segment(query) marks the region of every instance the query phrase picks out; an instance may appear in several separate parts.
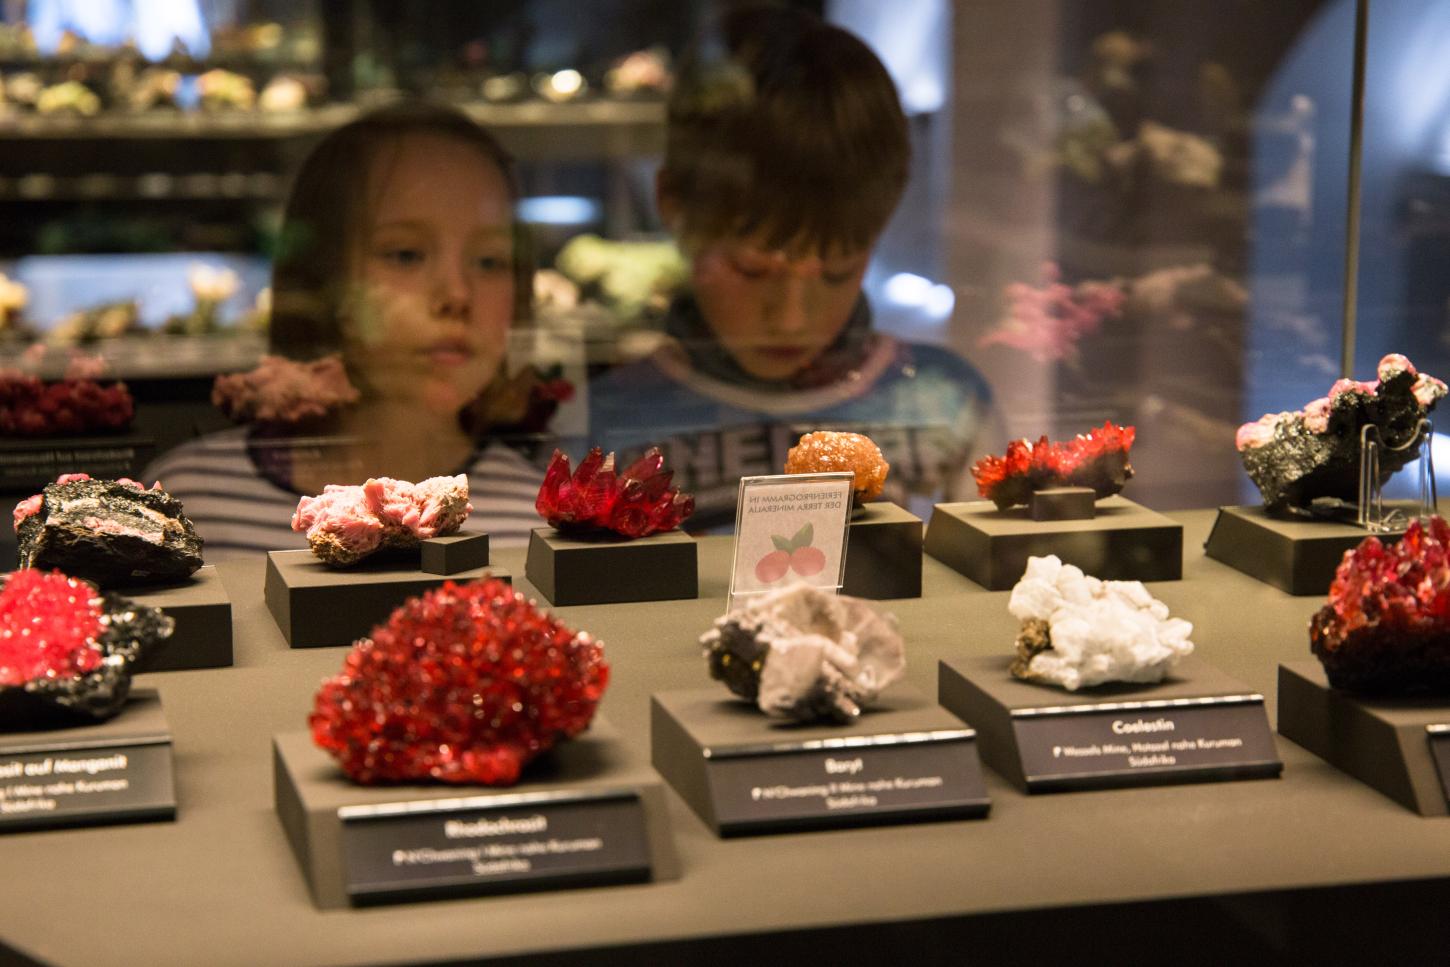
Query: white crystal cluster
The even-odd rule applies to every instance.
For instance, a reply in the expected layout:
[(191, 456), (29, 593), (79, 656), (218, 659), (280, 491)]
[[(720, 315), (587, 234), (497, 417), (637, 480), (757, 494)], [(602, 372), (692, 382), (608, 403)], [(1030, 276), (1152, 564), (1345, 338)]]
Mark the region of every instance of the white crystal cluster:
[(1008, 610), (1023, 623), (1035, 620), (1048, 623), (1051, 647), (1033, 656), (1027, 666), (1025, 678), (1056, 684), (1071, 691), (1108, 682), (1160, 682), (1174, 665), (1193, 651), (1191, 623), (1171, 616), (1166, 605), (1152, 596), (1141, 582), (1101, 581), (1053, 556), (1030, 558), (1024, 575), (1012, 591)]
[[(748, 603), (724, 616), (701, 639), (714, 668), (736, 693), (753, 700), (767, 714), (805, 721), (826, 719), (844, 722), (854, 719), (888, 686), (903, 676), (905, 667), (905, 645), (892, 616), (878, 613), (866, 601), (798, 583), (750, 598)], [(739, 678), (725, 671), (732, 666), (749, 670)]]

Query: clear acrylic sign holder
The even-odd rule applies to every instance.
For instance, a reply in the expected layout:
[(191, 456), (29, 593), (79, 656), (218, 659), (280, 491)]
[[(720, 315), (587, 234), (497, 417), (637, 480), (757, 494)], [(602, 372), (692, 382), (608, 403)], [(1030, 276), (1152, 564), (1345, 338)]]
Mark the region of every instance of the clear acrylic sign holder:
[[(752, 596), (778, 590), (796, 580), (838, 594), (844, 582), (847, 541), (856, 475), (848, 471), (806, 474), (789, 474), (742, 477), (739, 486), (730, 587), (727, 608), (732, 610)], [(821, 556), (816, 561), (813, 554), (805, 548), (814, 548)], [(774, 555), (768, 565), (763, 557)], [(819, 559), (820, 570), (812, 570)]]

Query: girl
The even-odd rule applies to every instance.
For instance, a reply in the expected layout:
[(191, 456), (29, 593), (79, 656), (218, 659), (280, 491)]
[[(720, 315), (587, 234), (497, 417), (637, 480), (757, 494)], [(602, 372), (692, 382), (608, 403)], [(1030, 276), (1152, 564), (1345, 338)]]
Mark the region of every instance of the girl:
[(389, 476), (416, 482), (432, 475), (468, 473), (476, 524), (498, 544), (521, 543), (538, 520), (532, 506), (541, 476), (515, 451), (496, 443), (481, 445), (463, 413), (501, 370), (511, 324), (528, 316), (532, 271), (513, 212), (517, 198), (510, 159), (493, 138), (457, 111), (409, 103), (379, 110), (333, 132), (308, 156), (296, 180), (286, 211), (273, 278), (272, 350), (297, 361), (339, 353), (360, 399), (333, 417), (304, 446), (295, 427), (279, 440), (252, 428), (205, 437), (172, 450), (146, 471), (182, 501), (213, 553), (305, 546), (288, 524), (299, 494), (317, 494), (328, 483), (361, 483), (369, 477)]

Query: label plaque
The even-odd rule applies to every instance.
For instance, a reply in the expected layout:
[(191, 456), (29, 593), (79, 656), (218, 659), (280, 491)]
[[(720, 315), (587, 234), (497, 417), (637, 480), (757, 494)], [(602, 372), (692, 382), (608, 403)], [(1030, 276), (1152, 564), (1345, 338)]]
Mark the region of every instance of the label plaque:
[(783, 746), (706, 750), (706, 774), (716, 827), (725, 835), (817, 826), (844, 825), (985, 815), (990, 806), (971, 729), (958, 729), (921, 733), (826, 740)]
[(358, 905), (455, 896), (642, 881), (650, 879), (651, 861), (644, 809), (636, 791), (589, 794), (536, 793), (342, 807), (338, 811), (346, 891), (351, 901)]
[(1450, 724), (1434, 724), (1427, 727), (1428, 739), (1432, 756), (1435, 762), (1441, 785), (1445, 795), (1447, 806), (1450, 806)]
[(1026, 785), (1032, 791), (1276, 776), (1283, 770), (1267, 723), (1262, 694), (1238, 695), (1018, 709), (1012, 711), (1012, 727)]
[(121, 823), (174, 818), (176, 809), (172, 768), (172, 754), (169, 740), (161, 739), (143, 742), (82, 744), (21, 752), (0, 752), (0, 832), (82, 825)]

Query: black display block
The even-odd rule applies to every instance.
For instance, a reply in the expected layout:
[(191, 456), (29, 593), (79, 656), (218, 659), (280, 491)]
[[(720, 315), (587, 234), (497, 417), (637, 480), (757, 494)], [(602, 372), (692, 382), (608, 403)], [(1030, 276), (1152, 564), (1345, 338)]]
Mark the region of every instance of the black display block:
[(939, 698), (943, 705), (979, 730), (984, 761), (1027, 793), (1277, 777), (1282, 771), (1261, 695), (1196, 659), (1183, 660), (1169, 679), (1156, 684), (1117, 683), (1074, 692), (1012, 678), (1009, 658), (989, 657), (942, 661), (939, 670)]
[(143, 671), (150, 672), (226, 667), (233, 665), (232, 611), (229, 597), (216, 568), (208, 565), (199, 569), (188, 581), (173, 585), (143, 590), (125, 590), (120, 593), (141, 605), (160, 608), (175, 621), (175, 630), (164, 646), (158, 649)]
[(1033, 521), (1024, 507), (1000, 511), (989, 501), (937, 504), (926, 532), (925, 552), (990, 590), (1008, 590), (1022, 577), (1029, 557), (1053, 555), (1093, 576), (1105, 580), (1167, 581), (1182, 578), (1182, 525), (1117, 495), (1099, 500), (1093, 520)]
[(698, 551), (695, 539), (678, 530), (632, 539), (604, 535), (584, 538), (568, 537), (549, 527), (533, 529), (528, 547), (525, 573), (528, 580), (548, 602), (556, 606), (605, 604), (698, 598)]
[(136, 688), (120, 714), (105, 722), (39, 732), (0, 733), (0, 833), (89, 825), (103, 825), (175, 819), (176, 811), (171, 736), (157, 691)]
[(904, 685), (893, 687), (853, 724), (794, 724), (765, 716), (756, 707), (716, 688), (656, 693), (651, 702), (651, 745), (653, 765), (716, 834), (727, 836), (986, 816), (990, 806), (971, 729), (914, 689)]
[(1444, 755), (1444, 744), (1450, 727), (1450, 698), (1368, 698), (1331, 688), (1320, 664), (1313, 660), (1280, 664), (1278, 680), (1278, 732), (1409, 809), (1425, 816), (1446, 816), (1450, 789), (1444, 784), (1445, 774), (1437, 769), (1436, 754)]
[(664, 785), (605, 721), (597, 718), (589, 731), (527, 767), (521, 783), (509, 788), (432, 785), (361, 786), (350, 781), (304, 731), (274, 736), (274, 805), (317, 905), (323, 909), (465, 896), (677, 879), (680, 871), (670, 832)]
[(843, 593), (870, 600), (921, 597), (923, 524), (919, 518), (895, 504), (887, 502), (866, 503), (852, 518), (848, 530)]
[(37, 492), (62, 474), (85, 473), (100, 480), (134, 476), (149, 459), (156, 443), (148, 437), (130, 434), (67, 438), (46, 438), (34, 440), (12, 439), (0, 440), (0, 493)]
[(449, 581), (461, 582), (491, 577), (512, 581), (507, 571), (497, 568), (479, 568), (447, 576), (427, 574), (420, 570), (415, 560), (404, 565), (392, 560), (368, 560), (344, 570), (323, 565), (309, 550), (269, 551), (264, 591), (267, 605), (291, 648), (345, 645), (363, 637), (407, 599)]
[(420, 570), (426, 573), (451, 576), (487, 566), (491, 557), (488, 533), (464, 531), (454, 534), (420, 541)]
[[(1261, 506), (1221, 507), (1205, 547), (1206, 555), (1257, 579), (1294, 595), (1326, 595), (1345, 552), (1356, 548), (1370, 533), (1363, 528), (1340, 522), (1277, 518), (1267, 515)], [(1384, 543), (1394, 543), (1403, 535), (1402, 531), (1376, 534)]]
[(1039, 490), (1032, 493), (1029, 505), (1029, 516), (1035, 521), (1087, 520), (1096, 517), (1096, 495), (1094, 489), (1081, 487), (1059, 487)]

